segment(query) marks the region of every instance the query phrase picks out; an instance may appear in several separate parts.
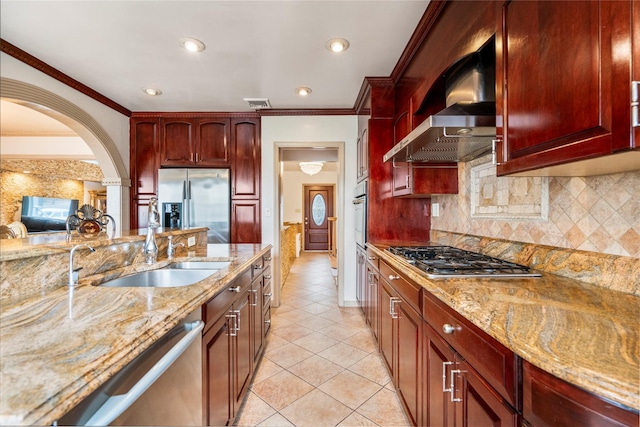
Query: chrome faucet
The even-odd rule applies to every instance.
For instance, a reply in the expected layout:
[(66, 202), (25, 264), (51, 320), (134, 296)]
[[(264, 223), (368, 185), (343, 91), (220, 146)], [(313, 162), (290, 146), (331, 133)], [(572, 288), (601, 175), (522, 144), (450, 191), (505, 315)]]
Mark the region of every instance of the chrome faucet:
[(74, 270), (73, 263), (73, 259), (75, 250), (81, 247), (87, 247), (91, 252), (95, 252), (94, 248), (86, 244), (78, 244), (71, 249), (70, 254), (69, 262), (68, 285), (69, 287), (73, 287), (78, 283), (79, 275), (79, 271), (83, 268), (81, 267)]
[(178, 243), (174, 245), (173, 242), (173, 236), (168, 236), (168, 237), (167, 258), (172, 259), (175, 254), (175, 249), (180, 246), (185, 247), (184, 243)]
[(148, 227), (146, 239), (143, 250), (146, 264), (152, 264), (156, 262), (158, 251), (158, 247), (156, 242), (154, 229), (160, 227), (160, 216), (157, 207), (157, 198), (151, 198), (149, 202), (148, 213)]

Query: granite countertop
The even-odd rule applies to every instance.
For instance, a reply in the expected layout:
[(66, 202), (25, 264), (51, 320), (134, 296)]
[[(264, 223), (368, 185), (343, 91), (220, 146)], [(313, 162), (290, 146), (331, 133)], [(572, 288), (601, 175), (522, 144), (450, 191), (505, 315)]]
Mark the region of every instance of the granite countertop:
[[(271, 245), (248, 244), (210, 245), (186, 257), (174, 258), (174, 262), (190, 260), (231, 261), (231, 265), (195, 285), (173, 288), (110, 288), (91, 285), (97, 280), (93, 277), (86, 277), (70, 292), (66, 286), (28, 295), (3, 298), (0, 307), (0, 425), (49, 425), (64, 414), (164, 334), (220, 291), (255, 260), (271, 249)], [(4, 255), (10, 259), (12, 251), (7, 250)]]
[(585, 390), (636, 410), (640, 409), (640, 361), (639, 357), (640, 327), (640, 297), (599, 287), (572, 279), (544, 272), (540, 278), (471, 279), (467, 278), (430, 279), (418, 269), (390, 253), (382, 246), (368, 245), (377, 255), (395, 269), (401, 272), (525, 360), (554, 375)]

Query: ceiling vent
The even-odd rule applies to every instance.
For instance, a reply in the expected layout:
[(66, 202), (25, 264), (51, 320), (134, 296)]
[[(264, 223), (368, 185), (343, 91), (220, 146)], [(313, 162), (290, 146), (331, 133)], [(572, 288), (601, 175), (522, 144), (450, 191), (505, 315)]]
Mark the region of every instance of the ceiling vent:
[(259, 109), (267, 109), (271, 108), (271, 106), (268, 98), (243, 98), (243, 100), (249, 103), (249, 108), (258, 110)]

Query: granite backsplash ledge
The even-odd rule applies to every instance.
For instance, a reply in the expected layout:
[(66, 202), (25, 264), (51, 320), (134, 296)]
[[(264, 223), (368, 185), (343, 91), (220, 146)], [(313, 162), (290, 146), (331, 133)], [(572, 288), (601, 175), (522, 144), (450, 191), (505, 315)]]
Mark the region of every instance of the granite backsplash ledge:
[(640, 296), (640, 258), (628, 257), (529, 243), (519, 242), (487, 237), (436, 230), (431, 230), (431, 244), (447, 245), (481, 253), (502, 259), (522, 264), (541, 271), (577, 280), (601, 287), (634, 295)]

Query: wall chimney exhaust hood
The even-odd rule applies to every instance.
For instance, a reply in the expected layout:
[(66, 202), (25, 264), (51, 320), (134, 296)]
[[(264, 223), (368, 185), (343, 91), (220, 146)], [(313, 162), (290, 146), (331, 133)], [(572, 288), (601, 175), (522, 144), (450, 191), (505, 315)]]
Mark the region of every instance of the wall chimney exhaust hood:
[(491, 151), (496, 132), (495, 91), (495, 46), (492, 41), (479, 51), (467, 56), (448, 69), (445, 75), (446, 108), (436, 114), (430, 116), (419, 125), (384, 155), (384, 162), (449, 162), (468, 161), (485, 154)]

